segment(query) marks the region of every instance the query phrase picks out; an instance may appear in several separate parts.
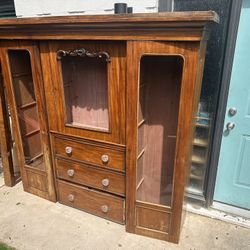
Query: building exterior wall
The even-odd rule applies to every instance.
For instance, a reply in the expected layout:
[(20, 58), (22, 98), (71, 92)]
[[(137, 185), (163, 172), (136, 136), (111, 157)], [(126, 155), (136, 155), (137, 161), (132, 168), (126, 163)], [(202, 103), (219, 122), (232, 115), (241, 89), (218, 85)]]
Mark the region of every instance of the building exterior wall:
[(121, 2), (126, 2), (129, 6), (133, 7), (134, 13), (143, 13), (158, 12), (158, 0), (124, 0), (126, 1), (110, 0), (87, 1), (81, 0), (66, 0), (68, 1), (56, 0), (14, 0), (15, 4), (16, 13), (17, 17), (32, 17), (36, 16), (57, 15), (91, 14), (113, 14), (114, 10), (114, 3)]

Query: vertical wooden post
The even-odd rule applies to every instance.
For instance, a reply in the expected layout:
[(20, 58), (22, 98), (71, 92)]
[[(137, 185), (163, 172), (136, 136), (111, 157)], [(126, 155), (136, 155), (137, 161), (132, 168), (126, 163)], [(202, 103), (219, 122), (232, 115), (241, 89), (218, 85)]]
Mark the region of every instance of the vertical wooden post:
[(1, 155), (3, 167), (4, 177), (4, 181), (6, 186), (13, 186), (15, 183), (14, 171), (12, 158), (11, 153), (11, 140), (9, 122), (8, 120), (9, 118), (5, 96), (3, 78), (1, 73), (0, 78), (0, 135), (1, 151)]

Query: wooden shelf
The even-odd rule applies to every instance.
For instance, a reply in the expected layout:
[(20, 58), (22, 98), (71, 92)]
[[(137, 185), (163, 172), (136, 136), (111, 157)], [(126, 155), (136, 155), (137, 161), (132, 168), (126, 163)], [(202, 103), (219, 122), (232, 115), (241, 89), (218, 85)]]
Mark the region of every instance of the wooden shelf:
[(146, 86), (146, 84), (145, 83), (141, 83), (140, 86), (140, 88), (142, 88)]
[(205, 159), (202, 157), (194, 155), (192, 155), (192, 159), (191, 159), (193, 163), (201, 164), (202, 165), (206, 163)]
[(199, 176), (192, 173), (190, 175), (191, 180), (192, 179), (193, 179), (201, 181), (203, 180), (203, 176)]
[(203, 147), (208, 147), (208, 141), (205, 139), (195, 138), (193, 141), (193, 145)]
[(64, 88), (72, 87), (73, 86), (69, 83), (65, 84), (64, 83)]
[(191, 193), (189, 194), (199, 195), (203, 195), (203, 190), (198, 188), (190, 187), (190, 186), (186, 188), (186, 192)]
[(12, 76), (14, 78), (23, 77), (24, 76), (28, 76), (32, 77), (31, 73), (23, 72), (19, 72), (21, 73), (13, 73)]
[(34, 130), (30, 132), (23, 135), (24, 137), (28, 137), (38, 133), (39, 131), (40, 133), (40, 129), (35, 129), (37, 130)]
[[(198, 116), (194, 117), (197, 119), (201, 119), (210, 121), (212, 119), (209, 117)], [(210, 114), (208, 113), (207, 113), (208, 115)]]
[(142, 184), (144, 180), (144, 177), (143, 177), (138, 184), (136, 188), (136, 190), (138, 190)]
[(205, 128), (210, 128), (210, 126), (206, 124), (202, 124), (197, 122), (195, 124), (196, 127)]
[(43, 156), (43, 153), (41, 153), (28, 160), (30, 165), (31, 162), (32, 163)]
[(186, 197), (189, 198), (189, 203), (191, 200), (191, 203), (196, 204), (197, 204), (197, 200), (199, 202), (203, 202), (201, 203), (205, 202), (205, 199), (203, 193), (190, 193), (187, 189), (186, 192)]
[(142, 119), (138, 124), (138, 128), (146, 122), (146, 119)]
[(38, 103), (36, 101), (22, 105), (16, 108), (21, 109), (25, 109), (36, 105)]
[(137, 158), (137, 160), (141, 158), (140, 157), (144, 154), (145, 150), (145, 148), (143, 148), (141, 152), (139, 154)]

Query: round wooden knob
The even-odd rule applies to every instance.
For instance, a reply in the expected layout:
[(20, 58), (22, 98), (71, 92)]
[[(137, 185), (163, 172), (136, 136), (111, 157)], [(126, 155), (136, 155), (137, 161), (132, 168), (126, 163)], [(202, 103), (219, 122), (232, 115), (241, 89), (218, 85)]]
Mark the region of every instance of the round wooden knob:
[(108, 206), (106, 205), (102, 205), (101, 208), (102, 212), (107, 213), (108, 211)]
[(102, 185), (105, 187), (109, 186), (109, 179), (106, 178), (102, 180)]
[(69, 177), (73, 177), (75, 172), (74, 171), (73, 169), (69, 169), (67, 172), (67, 173)]
[(65, 150), (66, 154), (68, 154), (68, 155), (72, 154), (73, 149), (71, 149), (73, 148), (68, 146), (64, 148), (66, 149)]
[(103, 163), (107, 163), (109, 160), (109, 156), (105, 154), (101, 156), (101, 159)]
[(69, 194), (68, 196), (68, 200), (71, 202), (73, 202), (75, 198), (76, 197), (72, 194)]

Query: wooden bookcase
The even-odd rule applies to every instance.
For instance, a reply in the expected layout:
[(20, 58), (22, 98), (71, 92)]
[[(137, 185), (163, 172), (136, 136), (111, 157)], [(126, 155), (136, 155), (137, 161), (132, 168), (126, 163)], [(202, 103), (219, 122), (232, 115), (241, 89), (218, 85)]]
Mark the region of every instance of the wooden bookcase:
[[(218, 16), (213, 12), (179, 12), (177, 13), (109, 15), (97, 16), (82, 16), (6, 19), (0, 20), (0, 53), (2, 78), (1, 85), (0, 135), (2, 142), (2, 154), (5, 172), (6, 185), (14, 185), (13, 166), (10, 150), (12, 146), (9, 134), (11, 129), (16, 144), (18, 159), (24, 190), (49, 200), (62, 203), (125, 225), (128, 232), (135, 233), (178, 243), (180, 231), (184, 200), (184, 191), (191, 163), (191, 149), (195, 124), (195, 115), (199, 98), (208, 31), (207, 22), (218, 22)], [(10, 111), (11, 125), (7, 122), (7, 107)], [(195, 144), (203, 142), (195, 140)]]

